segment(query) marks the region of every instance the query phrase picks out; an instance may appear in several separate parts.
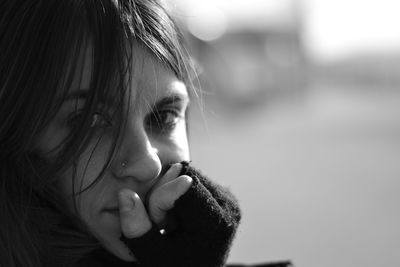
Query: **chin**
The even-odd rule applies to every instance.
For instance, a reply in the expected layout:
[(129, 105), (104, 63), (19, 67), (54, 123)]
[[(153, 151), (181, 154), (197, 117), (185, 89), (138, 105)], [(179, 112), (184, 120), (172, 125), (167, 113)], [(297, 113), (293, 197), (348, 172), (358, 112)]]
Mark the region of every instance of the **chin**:
[(118, 258), (125, 261), (136, 261), (136, 259), (126, 245), (120, 240), (121, 232), (119, 220), (112, 216), (107, 215), (99, 218), (96, 225), (92, 228), (94, 234), (106, 250)]
[(128, 262), (136, 261), (138, 261), (137, 260), (132, 253), (124, 243), (119, 239), (120, 237), (120, 233), (115, 235), (114, 234), (111, 238), (110, 235), (108, 238), (103, 236), (104, 237), (99, 239), (105, 249), (116, 257), (124, 261), (130, 261)]
[(113, 246), (114, 247), (107, 247), (106, 245), (106, 249), (108, 250), (114, 255), (118, 258), (125, 261), (131, 262), (136, 261), (136, 259), (129, 249), (126, 246), (122, 241), (118, 240)]

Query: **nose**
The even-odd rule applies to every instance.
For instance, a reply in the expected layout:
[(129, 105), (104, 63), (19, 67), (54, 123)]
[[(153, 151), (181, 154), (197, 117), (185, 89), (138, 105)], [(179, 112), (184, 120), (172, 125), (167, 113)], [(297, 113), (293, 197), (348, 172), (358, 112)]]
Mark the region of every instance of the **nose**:
[(134, 130), (127, 130), (120, 147), (116, 158), (114, 159), (113, 166), (114, 171), (118, 177), (124, 178), (134, 178), (138, 182), (142, 183), (149, 182), (157, 178), (161, 171), (162, 167), (160, 158), (157, 149), (153, 147), (144, 129), (140, 129), (140, 127), (132, 127)]

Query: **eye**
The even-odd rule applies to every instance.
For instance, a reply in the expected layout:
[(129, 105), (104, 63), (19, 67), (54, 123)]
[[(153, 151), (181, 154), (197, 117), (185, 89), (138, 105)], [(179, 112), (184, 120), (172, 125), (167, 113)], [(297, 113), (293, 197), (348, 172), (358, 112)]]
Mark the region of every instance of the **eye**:
[[(92, 116), (90, 124), (91, 129), (92, 128), (108, 128), (112, 126), (112, 122), (110, 117), (106, 114), (103, 113), (99, 111), (96, 111)], [(76, 126), (77, 122), (82, 119), (82, 115), (79, 111), (79, 113), (75, 114), (70, 118), (69, 118), (67, 122), (69, 126)]]
[(163, 133), (170, 132), (174, 130), (176, 126), (184, 117), (180, 111), (181, 110), (175, 109), (167, 109), (163, 110), (156, 110), (151, 113), (147, 119), (146, 123), (148, 128), (151, 132), (159, 133)]
[(108, 115), (103, 114), (99, 112), (95, 112), (93, 115), (91, 124), (90, 125), (91, 128), (95, 127), (98, 128), (108, 128), (112, 126), (112, 124), (111, 120)]

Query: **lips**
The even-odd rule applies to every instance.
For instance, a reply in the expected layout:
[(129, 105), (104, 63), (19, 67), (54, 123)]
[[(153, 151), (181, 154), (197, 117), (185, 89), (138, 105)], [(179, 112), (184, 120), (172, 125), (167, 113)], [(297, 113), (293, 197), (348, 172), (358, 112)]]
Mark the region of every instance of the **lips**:
[(106, 212), (114, 214), (119, 214), (119, 207), (109, 207), (111, 208), (107, 208), (103, 209), (103, 212)]

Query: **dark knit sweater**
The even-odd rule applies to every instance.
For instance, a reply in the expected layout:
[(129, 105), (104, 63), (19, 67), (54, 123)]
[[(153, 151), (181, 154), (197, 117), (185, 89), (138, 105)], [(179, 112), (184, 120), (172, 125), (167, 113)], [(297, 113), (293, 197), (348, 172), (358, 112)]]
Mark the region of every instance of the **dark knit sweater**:
[[(122, 267), (144, 266), (149, 267), (167, 266), (188, 267), (218, 267), (225, 266), (225, 262), (241, 216), (237, 201), (229, 191), (222, 187), (215, 184), (205, 177), (197, 170), (189, 166), (185, 161), (180, 175), (188, 175), (193, 179), (193, 183), (186, 193), (177, 200), (169, 215), (174, 223), (166, 226), (166, 233), (161, 234), (156, 225), (149, 231), (141, 237), (129, 239), (121, 235), (121, 239), (135, 255), (139, 262), (124, 262), (103, 249), (95, 251), (80, 262), (79, 267), (107, 267), (111, 266)], [(289, 261), (254, 266), (286, 267), (290, 265)], [(247, 266), (245, 265), (230, 265), (233, 266)]]
[[(114, 256), (104, 249), (99, 249), (92, 253), (86, 258), (80, 262), (79, 267), (138, 267), (149, 266), (151, 265), (142, 264), (142, 265), (136, 262), (126, 262), (119, 259)], [(280, 261), (276, 262), (272, 262), (253, 264), (228, 264), (224, 267), (289, 267), (293, 266), (290, 261)], [(161, 260), (159, 266), (169, 267), (169, 265), (162, 264)], [(196, 266), (196, 264), (192, 265), (188, 265), (188, 267)]]

